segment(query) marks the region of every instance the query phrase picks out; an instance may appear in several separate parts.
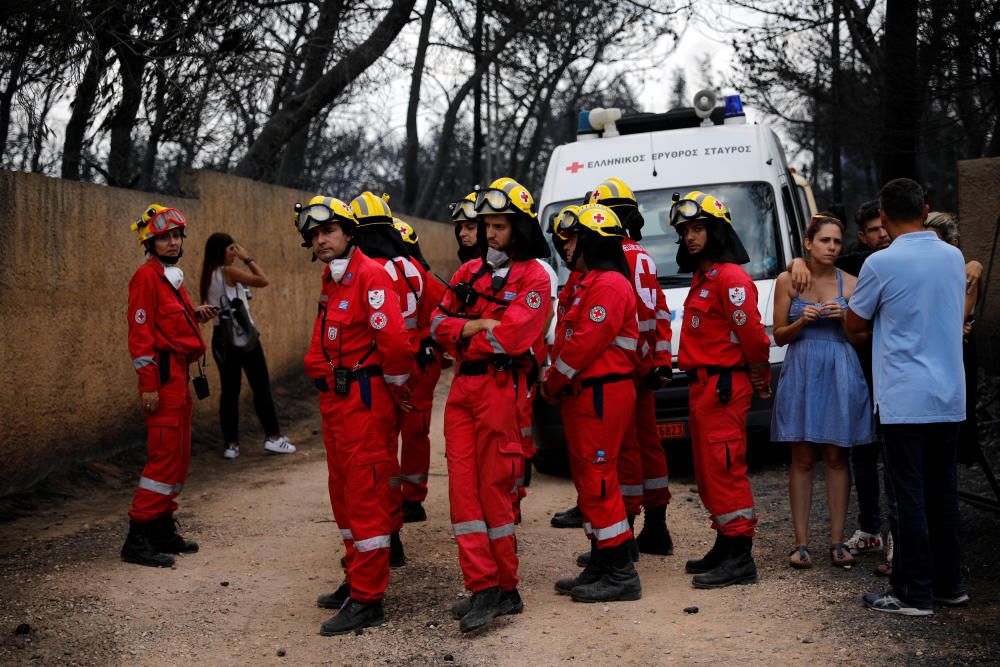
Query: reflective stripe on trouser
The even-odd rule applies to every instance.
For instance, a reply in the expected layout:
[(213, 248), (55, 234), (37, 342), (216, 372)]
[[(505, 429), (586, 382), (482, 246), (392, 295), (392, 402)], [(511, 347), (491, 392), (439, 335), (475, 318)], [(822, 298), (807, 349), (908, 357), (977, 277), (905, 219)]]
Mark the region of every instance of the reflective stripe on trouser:
[(625, 434), (622, 440), (617, 467), (620, 488), (626, 512), (631, 515), (637, 515), (641, 512), (643, 499), (642, 457), (634, 420), (630, 419), (626, 427)]
[[(511, 490), (519, 473), (519, 464), (523, 461), (513, 381), (500, 388), (492, 374), (454, 377), (445, 411), (444, 424), (451, 519), (454, 527), (465, 587), (473, 592), (496, 586), (509, 591), (518, 585), (518, 562), (514, 532), (505, 528), (514, 524)], [(489, 526), (484, 530), (458, 530), (460, 526), (481, 526)], [(489, 529), (501, 530), (491, 539)]]
[[(578, 494), (577, 503), (589, 528), (588, 535), (595, 539), (599, 548), (613, 547), (630, 539), (632, 535), (628, 522), (618, 479), (618, 466), (619, 452), (629, 423), (634, 417), (635, 384), (627, 380), (584, 389), (579, 395), (562, 398), (561, 413), (566, 432), (570, 463), (574, 484)], [(595, 406), (601, 400), (603, 407), (603, 418), (596, 415)], [(604, 457), (598, 457), (598, 450), (604, 450)]]
[(176, 500), (186, 479), (190, 461), (192, 400), (188, 385), (188, 375), (180, 364), (173, 364), (171, 378), (159, 389), (159, 405), (155, 414), (146, 416), (145, 421), (147, 432), (147, 460), (138, 483), (129, 513), (131, 519), (138, 522), (146, 522), (175, 512), (178, 506)]
[(351, 383), (350, 394), (342, 396), (330, 391), (319, 394), (329, 478), (328, 487), (335, 520), (345, 543), (346, 561), (346, 579), (350, 586), (352, 599), (366, 604), (383, 598), (389, 579), (388, 546), (391, 532), (390, 507), (390, 490), (391, 460), (386, 445), (386, 423), (393, 424), (395, 407), (381, 378), (371, 378), (371, 408), (362, 401), (358, 382)]
[(533, 393), (528, 390), (524, 373), (518, 373), (516, 383), (518, 424), (519, 424), (519, 435), (524, 459), (518, 463), (517, 482), (512, 491), (512, 505), (514, 510), (516, 523), (521, 523), (521, 501), (526, 497), (527, 493), (524, 483), (526, 460), (532, 458), (537, 452), (531, 431), (533, 412)]
[(422, 370), (417, 366), (411, 376), (407, 386), (410, 390), (410, 402), (414, 409), (410, 412), (399, 412), (401, 442), (400, 449), (400, 464), (402, 479), (402, 500), (413, 502), (421, 502), (426, 499), (430, 459), (430, 440), (429, 436), (434, 392), (441, 374), (440, 353), (435, 353), (435, 361)]
[[(751, 403), (752, 391), (748, 375), (741, 372), (732, 374), (732, 398), (725, 406), (719, 401), (716, 391), (717, 375), (690, 385), (690, 411), (689, 424), (695, 473), (700, 498), (712, 517), (712, 527), (729, 536), (753, 536), (757, 521), (755, 513), (747, 511), (755, 506), (746, 468), (746, 417)], [(726, 522), (719, 521), (717, 517), (725, 518)]]
[(642, 503), (646, 508), (657, 507), (669, 504), (671, 495), (668, 485), (668, 465), (665, 451), (658, 434), (656, 424), (654, 391), (643, 384), (637, 389), (635, 423), (641, 458), (642, 476), (644, 489)]

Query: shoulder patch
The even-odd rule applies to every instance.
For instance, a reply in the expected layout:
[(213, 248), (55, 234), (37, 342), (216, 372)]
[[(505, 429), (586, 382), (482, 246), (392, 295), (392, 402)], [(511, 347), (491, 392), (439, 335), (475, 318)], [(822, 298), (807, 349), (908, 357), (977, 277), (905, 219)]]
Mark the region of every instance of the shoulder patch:
[(700, 317), (696, 315), (693, 315), (691, 319), (691, 324), (692, 328), (699, 328), (700, 324)]
[(605, 320), (607, 314), (605, 308), (599, 305), (596, 305), (590, 309), (589, 314), (590, 319), (594, 322), (599, 323)]
[(368, 302), (371, 307), (377, 310), (381, 308), (385, 302), (385, 289), (373, 289), (368, 291)]
[(140, 308), (135, 311), (134, 316), (134, 320), (137, 325), (141, 325), (145, 323), (147, 319), (146, 311), (142, 308)]
[(736, 325), (741, 327), (745, 325), (748, 319), (746, 314), (744, 310), (740, 309), (733, 312), (732, 317), (733, 320)]
[(503, 300), (507, 301), (511, 301), (512, 300), (516, 297), (517, 293), (514, 291), (505, 291), (503, 294)]
[(369, 319), (369, 323), (373, 329), (380, 330), (386, 326), (388, 322), (388, 318), (383, 312), (379, 311), (372, 314)]
[(327, 332), (327, 336), (328, 340), (333, 341), (337, 339), (338, 333), (338, 328), (333, 326), (329, 326)]
[(745, 302), (746, 298), (746, 292), (745, 287), (741, 286), (736, 287), (732, 287), (728, 289), (728, 293), (729, 301), (736, 307), (742, 306)]
[(526, 302), (529, 307), (533, 309), (537, 309), (541, 307), (542, 303), (542, 299), (538, 291), (530, 291), (526, 296)]

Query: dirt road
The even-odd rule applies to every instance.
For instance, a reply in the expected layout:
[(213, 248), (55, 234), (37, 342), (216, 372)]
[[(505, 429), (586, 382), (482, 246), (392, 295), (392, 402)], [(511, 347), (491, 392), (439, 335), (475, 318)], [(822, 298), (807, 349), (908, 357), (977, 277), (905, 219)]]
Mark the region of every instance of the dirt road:
[[(927, 619), (901, 619), (861, 609), (859, 595), (886, 586), (871, 573), (874, 557), (847, 571), (830, 568), (823, 552), (825, 521), (819, 481), (814, 513), (816, 568), (803, 572), (789, 570), (783, 553), (790, 539), (784, 467), (777, 464), (752, 476), (762, 520), (756, 550), (761, 583), (715, 591), (695, 591), (683, 571), (683, 560), (703, 554), (712, 536), (690, 480), (673, 478), (669, 519), (678, 551), (670, 558), (643, 556), (638, 566), (644, 588), (641, 602), (581, 605), (553, 593), (552, 581), (576, 570), (571, 557), (586, 546), (581, 531), (552, 529), (549, 515), (572, 504), (575, 495), (570, 481), (537, 474), (525, 502), (525, 521), (519, 530), (524, 614), (502, 618), (479, 635), (462, 636), (447, 610), (463, 592), (449, 520), (440, 407), (435, 413), (428, 521), (403, 529), (409, 564), (393, 571), (385, 604), (387, 624), (342, 638), (321, 638), (317, 628), (331, 613), (314, 607), (315, 596), (338, 585), (343, 547), (332, 521), (326, 490), (326, 471), (314, 399), (297, 388), (277, 392), (285, 414), (296, 419), (287, 434), (301, 449), (291, 457), (268, 456), (248, 441), (239, 460), (223, 461), (220, 444), (209, 436), (198, 439), (179, 514), (184, 532), (200, 541), (200, 553), (180, 557), (175, 568), (162, 570), (123, 564), (117, 556), (126, 528), (125, 513), (140, 464), (135, 454), (110, 464), (93, 465), (62, 484), (68, 500), (32, 497), (33, 509), (0, 526), (0, 664), (127, 665), (389, 664), (394, 665), (716, 664), (728, 661), (853, 664), (987, 662), (1000, 659), (996, 635), (998, 601), (996, 577), (972, 568), (974, 605), (969, 609), (942, 611)], [(997, 568), (991, 540), (982, 546), (990, 573)], [(996, 519), (975, 513), (968, 521), (996, 526)]]

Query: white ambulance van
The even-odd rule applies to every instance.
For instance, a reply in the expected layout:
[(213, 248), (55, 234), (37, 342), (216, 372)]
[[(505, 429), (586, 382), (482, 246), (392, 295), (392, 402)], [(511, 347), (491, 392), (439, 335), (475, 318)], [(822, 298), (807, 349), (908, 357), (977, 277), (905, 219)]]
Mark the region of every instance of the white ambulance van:
[[(678, 236), (667, 222), (673, 194), (701, 190), (720, 198), (729, 207), (734, 225), (751, 259), (744, 267), (754, 280), (759, 294), (758, 307), (771, 339), (772, 382), (776, 384), (785, 350), (773, 344), (773, 295), (776, 278), (793, 257), (800, 256), (802, 231), (808, 219), (811, 196), (807, 184), (790, 170), (782, 147), (774, 131), (763, 125), (746, 123), (738, 96), (727, 97), (725, 106), (715, 106), (714, 95), (701, 91), (696, 96), (696, 108), (677, 109), (661, 114), (622, 115), (616, 108), (581, 112), (577, 141), (557, 147), (552, 154), (539, 202), (539, 217), (543, 227), (565, 204), (577, 204), (606, 178), (619, 177), (634, 191), (645, 222), (640, 243), (654, 259), (660, 283), (673, 316), (674, 379), (672, 385), (656, 394), (656, 414), (660, 436), (666, 443), (687, 441), (688, 385), (686, 376), (676, 369), (683, 305), (693, 276), (679, 273), (675, 259)], [(541, 451), (537, 466), (544, 472), (562, 472), (565, 443), (558, 412), (537, 401), (534, 435)], [(766, 433), (770, 425), (770, 401), (755, 399), (748, 417), (748, 430)], [(553, 252), (553, 263), (565, 283), (567, 269)]]

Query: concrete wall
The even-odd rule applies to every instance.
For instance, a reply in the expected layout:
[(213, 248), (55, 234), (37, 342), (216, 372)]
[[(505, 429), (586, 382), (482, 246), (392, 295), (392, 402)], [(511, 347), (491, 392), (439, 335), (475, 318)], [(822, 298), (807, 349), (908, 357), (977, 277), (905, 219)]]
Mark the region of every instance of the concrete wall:
[[(127, 283), (144, 256), (129, 226), (151, 201), (179, 208), (188, 217), (188, 232), (181, 267), (185, 272), (185, 286), (196, 304), (203, 246), (210, 233), (228, 231), (258, 260), (272, 282), (268, 288), (255, 290), (251, 307), (265, 346), (273, 378), (300, 372), (312, 325), (322, 265), (311, 262), (292, 223), (294, 202), (307, 200), (309, 194), (210, 172), (195, 172), (185, 185), (186, 198), (176, 198), (20, 173), (0, 172), (0, 458), (4, 463), (0, 478), (0, 496), (29, 486), (54, 469), (79, 460), (103, 457), (118, 449), (142, 441), (143, 431), (135, 376), (127, 349)], [(416, 227), (425, 257), (440, 275), (449, 276), (457, 264), (452, 226), (402, 216)], [(208, 371), (213, 397), (195, 404), (196, 413), (215, 414), (218, 403), (218, 376), (214, 367)], [(202, 331), (208, 339), (212, 328), (207, 325)]]
[[(962, 249), (967, 259), (978, 259), (989, 270), (994, 237), (1000, 221), (1000, 158), (987, 158), (958, 162), (958, 191), (959, 221)], [(1000, 249), (993, 259), (993, 268), (990, 282), (986, 287), (986, 301), (980, 304), (974, 329), (979, 345), (979, 364), (993, 372), (1000, 372), (1000, 357), (994, 358), (992, 352), (995, 347), (992, 343), (1000, 332)]]

